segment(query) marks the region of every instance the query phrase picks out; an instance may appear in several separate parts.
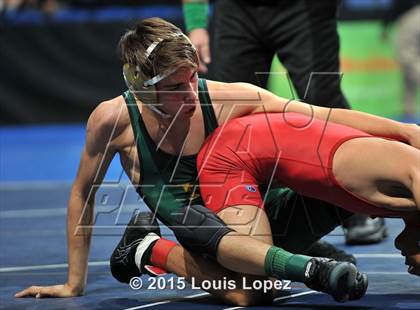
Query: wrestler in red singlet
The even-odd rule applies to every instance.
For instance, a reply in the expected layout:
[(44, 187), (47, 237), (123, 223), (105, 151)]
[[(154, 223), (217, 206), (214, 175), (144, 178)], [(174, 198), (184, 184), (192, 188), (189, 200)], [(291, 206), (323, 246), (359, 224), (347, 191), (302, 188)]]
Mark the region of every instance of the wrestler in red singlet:
[(399, 212), (376, 206), (354, 195), (338, 184), (332, 172), (332, 161), (336, 150), (341, 144), (350, 139), (358, 137), (372, 137), (365, 132), (330, 122), (326, 122), (295, 113), (261, 113), (234, 119), (219, 128), (207, 139), (198, 156), (197, 161), (200, 180), (200, 191), (207, 207), (216, 213), (225, 208), (236, 205), (251, 205), (263, 207), (263, 198), (260, 193), (268, 187), (286, 186), (303, 195), (323, 200), (356, 213), (362, 213), (374, 216), (400, 216)]

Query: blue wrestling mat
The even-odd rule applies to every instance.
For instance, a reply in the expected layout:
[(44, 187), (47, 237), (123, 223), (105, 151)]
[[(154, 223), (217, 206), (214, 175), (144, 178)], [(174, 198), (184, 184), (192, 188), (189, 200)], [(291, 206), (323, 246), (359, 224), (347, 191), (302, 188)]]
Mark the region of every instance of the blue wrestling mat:
[[(184, 290), (172, 287), (174, 275), (165, 276), (162, 289), (152, 289), (148, 277), (143, 277), (143, 287), (136, 290), (113, 279), (109, 269), (108, 259), (132, 214), (138, 209), (146, 210), (145, 206), (139, 202), (136, 194), (121, 171), (118, 157), (112, 164), (104, 184), (97, 194), (95, 214), (96, 218), (91, 250), (88, 283), (85, 296), (73, 298), (17, 299), (13, 297), (16, 292), (30, 285), (50, 285), (64, 283), (67, 277), (66, 236), (66, 206), (72, 180), (75, 176), (84, 138), (84, 127), (80, 125), (47, 127), (0, 127), (0, 246), (0, 309), (187, 309), (241, 309), (226, 305), (203, 291), (187, 285)], [(367, 294), (362, 300), (340, 304), (333, 301), (329, 296), (312, 291), (293, 283), (292, 289), (283, 291), (283, 296), (277, 299), (273, 306), (259, 307), (255, 309), (336, 309), (340, 307), (347, 309), (420, 309), (420, 278), (407, 274), (403, 258), (393, 246), (393, 238), (402, 230), (402, 220), (386, 220), (390, 236), (380, 245), (345, 247), (341, 230), (337, 229), (325, 238), (338, 247), (355, 254), (360, 270), (369, 273), (369, 288)], [(124, 209), (118, 209), (123, 192)], [(171, 236), (167, 228), (163, 228), (163, 234)]]

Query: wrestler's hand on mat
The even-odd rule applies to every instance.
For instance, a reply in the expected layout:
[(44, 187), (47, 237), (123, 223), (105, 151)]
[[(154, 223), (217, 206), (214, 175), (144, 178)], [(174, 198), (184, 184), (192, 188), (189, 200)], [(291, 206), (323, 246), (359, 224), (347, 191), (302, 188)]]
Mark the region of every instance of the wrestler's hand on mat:
[(405, 257), (405, 264), (409, 266), (407, 271), (411, 274), (420, 276), (420, 229), (417, 227), (412, 227), (408, 226), (395, 238), (395, 244), (396, 248), (400, 250), (402, 255)]
[(34, 297), (38, 298), (49, 297), (72, 297), (79, 296), (83, 295), (83, 290), (71, 288), (66, 282), (66, 284), (50, 286), (32, 286), (25, 289), (15, 294), (15, 297), (19, 298), (24, 297)]
[(207, 66), (211, 61), (209, 42), (209, 34), (207, 30), (203, 28), (196, 28), (189, 33), (189, 37), (192, 43), (196, 48), (200, 59), (200, 63), (198, 71), (202, 73), (207, 73), (208, 69)]

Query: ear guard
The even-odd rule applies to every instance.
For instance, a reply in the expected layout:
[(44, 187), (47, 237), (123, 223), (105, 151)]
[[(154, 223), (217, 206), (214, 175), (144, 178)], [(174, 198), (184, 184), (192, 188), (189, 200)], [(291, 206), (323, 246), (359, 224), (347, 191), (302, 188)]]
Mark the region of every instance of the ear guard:
[(156, 79), (156, 77), (150, 79), (144, 75), (138, 66), (127, 63), (123, 65), (123, 74), (125, 82), (130, 91), (140, 98), (144, 103), (151, 104), (157, 104), (157, 97), (155, 85), (156, 83), (164, 78), (163, 76), (159, 75), (160, 79)]
[(147, 105), (144, 105), (163, 118), (170, 118), (174, 116), (160, 110), (157, 106), (157, 91), (154, 85), (167, 76), (176, 70), (171, 71), (164, 75), (160, 74), (150, 79), (147, 78), (138, 67), (127, 63), (123, 65), (123, 74), (125, 82), (130, 91), (140, 98), (142, 102)]

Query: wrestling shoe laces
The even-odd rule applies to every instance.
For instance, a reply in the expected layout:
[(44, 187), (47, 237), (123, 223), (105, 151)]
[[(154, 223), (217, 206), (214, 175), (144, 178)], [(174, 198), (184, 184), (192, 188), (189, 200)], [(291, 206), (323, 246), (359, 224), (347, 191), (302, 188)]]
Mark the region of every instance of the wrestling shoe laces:
[(340, 262), (326, 258), (315, 257), (309, 260), (305, 267), (305, 276), (306, 280), (304, 282), (306, 286), (314, 290), (327, 293), (333, 297), (336, 302), (344, 302), (350, 300), (354, 300), (362, 298), (365, 294), (367, 289), (368, 283), (366, 274), (360, 273), (353, 264), (346, 262)]

